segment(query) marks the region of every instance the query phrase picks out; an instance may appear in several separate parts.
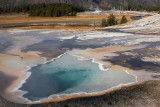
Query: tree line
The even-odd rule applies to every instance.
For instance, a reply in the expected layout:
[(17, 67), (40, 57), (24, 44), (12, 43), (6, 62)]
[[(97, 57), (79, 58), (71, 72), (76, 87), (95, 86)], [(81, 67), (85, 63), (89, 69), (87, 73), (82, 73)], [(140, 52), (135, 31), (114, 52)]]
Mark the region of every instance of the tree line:
[(76, 16), (77, 12), (82, 12), (86, 10), (82, 7), (70, 4), (58, 3), (54, 3), (52, 4), (40, 4), (28, 5), (18, 6), (11, 8), (0, 8), (0, 13), (29, 13), (29, 16), (34, 16), (49, 17), (53, 17), (68, 16)]
[[(68, 16), (76, 16), (77, 12), (82, 12), (86, 10), (86, 8), (70, 4), (60, 3), (54, 3), (50, 4), (40, 4), (28, 5), (16, 6), (11, 8), (7, 7), (9, 8), (1, 8), (0, 6), (0, 13), (29, 13), (29, 16), (34, 16), (51, 17)], [(132, 4), (128, 4), (126, 5), (117, 6), (107, 7), (106, 7), (102, 9), (109, 10), (114, 9), (118, 10), (141, 11), (160, 11), (160, 6), (158, 7), (148, 6), (136, 5)]]
[(148, 6), (136, 5), (132, 4), (129, 4), (125, 5), (119, 5), (115, 6), (105, 7), (106, 8), (102, 7), (102, 8), (106, 10), (116, 9), (117, 10), (122, 10), (135, 11), (150, 11), (148, 12), (153, 11), (160, 11), (160, 6)]

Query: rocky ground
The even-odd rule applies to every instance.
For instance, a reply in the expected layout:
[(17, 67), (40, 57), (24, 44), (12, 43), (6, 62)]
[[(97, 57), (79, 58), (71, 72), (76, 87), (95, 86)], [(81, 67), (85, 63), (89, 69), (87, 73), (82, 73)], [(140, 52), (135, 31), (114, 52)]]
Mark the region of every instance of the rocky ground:
[(7, 101), (2, 98), (0, 98), (0, 107), (108, 107), (106, 106), (113, 107), (151, 107), (159, 107), (160, 103), (160, 81), (152, 80), (152, 81), (150, 80), (141, 85), (132, 86), (124, 88), (121, 89), (113, 92), (112, 93), (101, 96), (90, 97), (86, 98), (82, 98), (72, 99), (65, 101), (57, 103), (53, 103), (34, 105), (27, 105), (15, 104)]

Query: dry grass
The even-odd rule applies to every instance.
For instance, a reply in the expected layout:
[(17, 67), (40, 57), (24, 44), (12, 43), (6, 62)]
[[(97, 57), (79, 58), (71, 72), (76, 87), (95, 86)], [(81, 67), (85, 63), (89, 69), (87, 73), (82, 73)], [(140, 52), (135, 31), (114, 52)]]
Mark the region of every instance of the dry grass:
[[(22, 27), (21, 29), (27, 30), (30, 29), (58, 29), (71, 30), (77, 30), (81, 31), (88, 30), (94, 30), (94, 27), (93, 26), (31, 26), (29, 27)], [(97, 29), (102, 28), (100, 27), (95, 27)]]
[(17, 29), (19, 28), (24, 30), (28, 30), (43, 29), (49, 30), (52, 29), (60, 29), (67, 30), (69, 32), (75, 32), (90, 31), (94, 31), (94, 30), (102, 28), (102, 27), (95, 26), (97, 27), (89, 26), (30, 26), (28, 27), (16, 27), (6, 28), (0, 29), (1, 30)]
[[(12, 27), (3, 28), (2, 30), (13, 29), (13, 28), (30, 29), (58, 29), (73, 30), (77, 30), (81, 31), (86, 30), (92, 30), (95, 28), (92, 26), (87, 26), (89, 25), (93, 25), (94, 23), (99, 26), (101, 23), (102, 19), (107, 19), (108, 16), (103, 15), (89, 16), (79, 16), (61, 17), (29, 17), (25, 14), (15, 14), (9, 15), (9, 14), (7, 15), (0, 15), (0, 24), (10, 24)], [(37, 24), (36, 26), (32, 26), (26, 27), (17, 26), (17, 24), (22, 24), (20, 23), (25, 24), (32, 23)], [(128, 23), (134, 21), (130, 18), (134, 15), (126, 15), (127, 19), (128, 19)], [(115, 15), (119, 22), (121, 20), (122, 16), (123, 15)], [(49, 25), (45, 25), (45, 23), (49, 23)], [(102, 28), (100, 27), (96, 27), (96, 29)]]
[[(8, 15), (4, 16), (0, 16), (0, 24), (4, 24), (15, 23), (20, 23), (35, 22), (40, 22), (55, 21), (88, 21), (93, 23), (94, 20), (98, 22), (102, 20), (102, 19), (106, 19), (108, 17), (106, 16), (84, 16), (68, 17), (28, 17), (25, 15)], [(133, 16), (132, 15), (128, 15), (126, 16), (129, 21), (131, 21), (133, 20), (129, 18)], [(120, 15), (116, 16), (117, 19), (120, 20), (122, 16), (123, 15)]]

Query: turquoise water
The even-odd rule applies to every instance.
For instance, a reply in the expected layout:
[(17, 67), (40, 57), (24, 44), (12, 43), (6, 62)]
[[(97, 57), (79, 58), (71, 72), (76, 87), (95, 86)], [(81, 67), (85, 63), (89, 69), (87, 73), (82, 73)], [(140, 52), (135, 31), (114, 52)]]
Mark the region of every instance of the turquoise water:
[(42, 65), (38, 65), (32, 68), (28, 71), (26, 72), (31, 72), (31, 75), (26, 81), (20, 89), (21, 90), (26, 91), (28, 92), (22, 96), (30, 100), (35, 101), (40, 100), (40, 99), (49, 97), (51, 95), (55, 95), (68, 94), (84, 92), (91, 93), (96, 92), (103, 91), (118, 85), (120, 84), (124, 84), (129, 83), (137, 81), (136, 80), (135, 76), (130, 75), (126, 73), (127, 72), (121, 70), (111, 69), (107, 71), (103, 71), (99, 69), (99, 65), (97, 63), (93, 63), (92, 60), (78, 60), (78, 58), (69, 54), (65, 54), (60, 58), (48, 63)]

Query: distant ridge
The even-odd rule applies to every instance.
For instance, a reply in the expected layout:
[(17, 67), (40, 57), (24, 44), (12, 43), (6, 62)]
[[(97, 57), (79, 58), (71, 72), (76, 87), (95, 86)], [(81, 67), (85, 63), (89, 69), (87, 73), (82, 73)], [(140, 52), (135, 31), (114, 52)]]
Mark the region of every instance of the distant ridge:
[(160, 0), (0, 0), (0, 7), (11, 7), (21, 5), (32, 4), (47, 3), (65, 3), (74, 4), (86, 7), (94, 6), (107, 7), (109, 6), (110, 7), (122, 5), (132, 4), (135, 5), (150, 6), (160, 6)]

